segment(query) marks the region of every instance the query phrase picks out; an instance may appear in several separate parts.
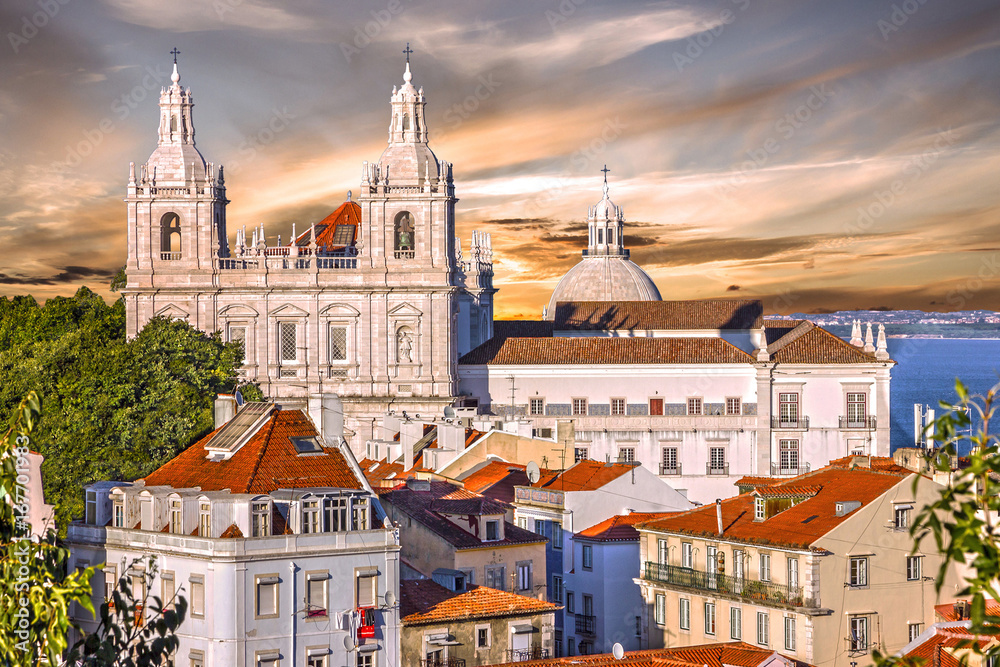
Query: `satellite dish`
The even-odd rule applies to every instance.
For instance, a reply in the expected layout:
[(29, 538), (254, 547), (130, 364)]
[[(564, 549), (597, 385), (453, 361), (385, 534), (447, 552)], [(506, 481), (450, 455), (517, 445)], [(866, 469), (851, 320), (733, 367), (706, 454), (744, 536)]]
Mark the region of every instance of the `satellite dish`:
[(245, 404), (245, 400), (242, 395), (238, 388), (235, 392), (235, 399), (237, 407), (241, 407)]
[(622, 660), (625, 654), (624, 649), (621, 643), (616, 643), (613, 645), (612, 652), (613, 655), (616, 660)]
[(540, 478), (540, 469), (537, 463), (530, 461), (526, 467), (526, 472), (529, 482), (533, 484), (537, 482)]
[(392, 591), (387, 591), (384, 596), (385, 604), (387, 607), (391, 607), (395, 605), (396, 601), (396, 597)]
[(456, 417), (455, 409), (451, 406), (445, 406), (444, 411), (444, 417), (447, 419), (452, 419)]
[(353, 651), (355, 648), (355, 641), (353, 636), (350, 633), (345, 636), (344, 641), (344, 645), (345, 649), (349, 652)]

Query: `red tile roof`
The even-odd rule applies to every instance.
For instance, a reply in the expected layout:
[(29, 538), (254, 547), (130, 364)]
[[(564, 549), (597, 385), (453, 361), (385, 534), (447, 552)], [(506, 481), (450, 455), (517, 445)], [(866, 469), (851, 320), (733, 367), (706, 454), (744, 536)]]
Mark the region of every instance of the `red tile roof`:
[[(814, 325), (808, 329), (804, 326), (812, 323), (802, 322), (800, 330), (793, 329), (777, 340), (768, 344), (771, 362), (786, 363), (831, 364), (883, 363), (872, 354), (867, 353), (820, 327)], [(794, 337), (794, 340), (784, 340), (789, 337)]]
[(494, 337), (504, 338), (515, 337), (551, 337), (553, 334), (553, 322), (545, 320), (495, 320), (493, 324), (493, 333)]
[[(404, 513), (443, 539), (456, 549), (494, 548), (547, 542), (546, 538), (506, 522), (504, 524), (504, 540), (486, 542), (444, 518), (430, 508), (433, 502), (440, 499), (475, 499), (483, 497), (447, 482), (430, 480), (426, 491), (412, 489), (405, 486), (393, 489), (376, 489), (382, 501), (391, 505), (394, 511)], [(485, 525), (481, 530), (485, 533)]]
[(774, 477), (744, 476), (735, 482), (735, 486), (739, 487), (743, 493), (753, 490), (753, 488), (769, 486), (781, 482), (784, 478)]
[(761, 327), (763, 310), (760, 300), (736, 299), (715, 299), (711, 300), (609, 302), (562, 302), (557, 304), (554, 319), (555, 330), (724, 330), (743, 330)]
[[(961, 617), (955, 610), (955, 602), (938, 605), (934, 607), (937, 618), (945, 622), (968, 620), (968, 618)], [(1000, 616), (1000, 601), (987, 599), (985, 603), (985, 613), (988, 615), (995, 615)]]
[(483, 495), (498, 501), (513, 504), (515, 495), (514, 487), (530, 485), (526, 471), (527, 466), (499, 461), (490, 461), (484, 466), (471, 472), (460, 480), (466, 489)]
[(626, 515), (615, 515), (608, 519), (576, 533), (575, 537), (588, 539), (594, 541), (606, 542), (637, 541), (640, 533), (633, 527), (638, 523), (666, 517), (674, 513), (669, 512), (649, 513), (632, 512)]
[(753, 357), (721, 338), (577, 337), (555, 337), (551, 338), (522, 338), (492, 339), (463, 356), (459, 364), (472, 365), (548, 365), (593, 364), (607, 365), (630, 364), (739, 364), (753, 362)]
[(394, 486), (402, 477), (404, 470), (402, 463), (395, 462), (390, 463), (385, 460), (377, 461), (373, 459), (365, 458), (359, 461), (359, 466), (372, 487), (387, 485)]
[[(557, 658), (514, 663), (520, 667), (535, 667), (572, 665), (582, 667), (758, 667), (776, 654), (773, 650), (761, 648), (742, 642), (708, 644), (679, 648), (666, 648), (628, 651), (622, 659), (617, 661), (612, 654), (603, 654)], [(793, 667), (811, 667), (807, 663), (782, 655)]]
[(856, 467), (868, 468), (879, 471), (895, 473), (903, 475), (913, 472), (907, 468), (896, 464), (892, 457), (862, 456), (848, 456), (830, 461), (829, 465), (835, 467), (849, 469)]
[(204, 491), (229, 490), (234, 493), (268, 493), (281, 488), (332, 487), (352, 489), (364, 488), (338, 447), (323, 447), (321, 453), (299, 455), (289, 438), (319, 436), (318, 432), (306, 415), (298, 410), (283, 410), (278, 408), (261, 428), (227, 460), (211, 461), (207, 459), (206, 445), (216, 431), (210, 433), (165, 464), (145, 477), (146, 486), (169, 486), (175, 488), (199, 487)]
[(904, 654), (908, 658), (922, 658), (926, 667), (965, 667), (967, 663), (956, 657), (956, 650), (959, 656), (969, 650), (970, 645), (977, 645), (982, 648), (996, 641), (993, 637), (970, 634), (969, 629), (969, 621), (933, 625), (934, 633), (925, 641)]
[(484, 497), (474, 497), (472, 498), (450, 498), (433, 500), (428, 507), (429, 511), (441, 514), (464, 515), (474, 515), (479, 516), (505, 514), (509, 506)]
[(533, 615), (554, 612), (559, 606), (548, 602), (483, 586), (474, 586), (463, 592), (454, 592), (430, 580), (405, 580), (400, 582), (402, 620), (404, 625), (419, 625), (444, 621)]
[(759, 487), (755, 488), (753, 493), (762, 497), (775, 497), (779, 498), (800, 497), (811, 497), (821, 492), (822, 486), (809, 485), (803, 486), (765, 484)]
[[(342, 243), (333, 243), (337, 225), (345, 225), (355, 227), (349, 246), (354, 246), (357, 239), (361, 221), (361, 207), (355, 202), (347, 200), (320, 222), (315, 224), (316, 243), (329, 249), (342, 249), (346, 245)], [(294, 243), (302, 247), (308, 246), (311, 241), (311, 229), (308, 228), (297, 236)]]
[(585, 491), (598, 489), (621, 476), (633, 471), (634, 465), (619, 463), (605, 463), (587, 459), (578, 462), (564, 471), (547, 471), (534, 486), (553, 490), (572, 491)]
[[(754, 499), (752, 494), (744, 494), (721, 501), (721, 505), (725, 539), (747, 542), (807, 548), (835, 527), (854, 516), (857, 510), (837, 518), (835, 504), (842, 501), (859, 501), (863, 506), (875, 500), (912, 473), (900, 474), (860, 468), (848, 469), (830, 466), (764, 488), (776, 490), (785, 487), (821, 487), (818, 493), (763, 521), (754, 521)], [(662, 519), (641, 524), (638, 528), (664, 532), (671, 532), (713, 537), (717, 535), (716, 505), (707, 505)]]

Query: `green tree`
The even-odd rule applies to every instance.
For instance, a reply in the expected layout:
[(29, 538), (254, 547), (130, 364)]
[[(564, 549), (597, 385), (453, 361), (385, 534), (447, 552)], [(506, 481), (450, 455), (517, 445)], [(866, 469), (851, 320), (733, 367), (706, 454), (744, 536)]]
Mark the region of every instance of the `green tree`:
[[(959, 596), (970, 600), (970, 634), (989, 636), (1000, 634), (1000, 616), (986, 614), (987, 599), (1000, 600), (1000, 523), (1000, 436), (992, 431), (1000, 383), (983, 395), (971, 395), (961, 381), (956, 381), (957, 404), (940, 403), (945, 412), (935, 420), (933, 438), (937, 447), (929, 462), (932, 468), (950, 477), (950, 483), (943, 488), (938, 499), (918, 512), (910, 528), (916, 546), (926, 535), (932, 535), (943, 559), (935, 580), (936, 591), (940, 594), (948, 569), (960, 565), (967, 569), (966, 586), (958, 592)], [(876, 651), (873, 655), (876, 664), (885, 667), (916, 664), (922, 660), (889, 657)], [(1000, 658), (1000, 644), (984, 650), (976, 642), (967, 641), (962, 644), (994, 661)], [(967, 447), (972, 447), (968, 458), (957, 455)]]

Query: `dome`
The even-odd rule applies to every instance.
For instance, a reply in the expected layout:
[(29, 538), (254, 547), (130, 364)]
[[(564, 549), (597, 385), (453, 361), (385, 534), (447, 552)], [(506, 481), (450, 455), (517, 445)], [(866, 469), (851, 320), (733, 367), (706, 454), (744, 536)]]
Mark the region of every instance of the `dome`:
[(584, 256), (581, 261), (566, 273), (557, 285), (549, 301), (546, 319), (553, 319), (557, 302), (578, 301), (658, 301), (663, 300), (655, 284), (645, 271), (629, 259), (621, 255)]

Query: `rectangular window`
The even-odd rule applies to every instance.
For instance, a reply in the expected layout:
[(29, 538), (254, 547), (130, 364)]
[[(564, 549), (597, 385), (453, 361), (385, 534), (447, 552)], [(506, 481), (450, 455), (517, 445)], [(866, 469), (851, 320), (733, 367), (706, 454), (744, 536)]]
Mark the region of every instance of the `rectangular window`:
[[(85, 522), (89, 525), (95, 525), (97, 522), (97, 495), (95, 491), (88, 490), (86, 493), (85, 512)], [(115, 526), (120, 527), (116, 522)]]
[(243, 346), (243, 356), (241, 361), (243, 365), (247, 364), (249, 359), (249, 355), (247, 335), (247, 330), (246, 326), (240, 325), (241, 326), (231, 325), (227, 328), (229, 333), (228, 340), (230, 342), (240, 342)]
[(256, 608), (256, 617), (260, 618), (269, 617), (277, 617), (279, 608), (278, 605), (278, 593), (279, 579), (278, 575), (258, 575), (256, 578), (256, 590), (255, 594)]
[(741, 414), (742, 403), (741, 402), (741, 398), (737, 397), (728, 397), (726, 400), (726, 415), (733, 416), (737, 416)]
[(584, 594), (582, 597), (583, 605), (583, 615), (589, 616), (593, 616), (593, 595)]
[(328, 660), (327, 662), (328, 655), (322, 654), (318, 655), (307, 655), (306, 667), (328, 667)]
[(485, 569), (486, 578), (485, 585), (490, 588), (501, 590), (505, 590), (505, 566), (492, 566)]
[(124, 528), (125, 526), (124, 511), (124, 498), (119, 500), (115, 500), (113, 507), (113, 527)]
[(692, 397), (687, 399), (687, 414), (693, 416), (699, 416), (703, 414), (702, 407), (702, 398), (698, 397)]
[(555, 549), (562, 549), (563, 545), (563, 531), (561, 522), (555, 521), (551, 522), (552, 528), (552, 547)]
[(191, 575), (189, 578), (190, 594), (191, 598), (190, 605), (192, 617), (204, 617), (205, 613), (205, 598), (204, 575)]
[(174, 572), (163, 571), (161, 575), (161, 600), (163, 609), (172, 609), (174, 606), (175, 584)]
[(486, 541), (496, 541), (500, 539), (499, 522), (498, 520), (490, 520), (486, 522)]
[(787, 582), (789, 589), (797, 589), (799, 585), (799, 570), (798, 566), (799, 564), (798, 559), (789, 557), (787, 559)]
[(517, 573), (517, 584), (518, 590), (523, 592), (532, 590), (532, 564), (530, 560), (516, 563)]
[(894, 509), (894, 528), (898, 530), (905, 530), (909, 528), (910, 524), (911, 505), (904, 505), (902, 506), (896, 506)]
[(762, 646), (767, 646), (769, 643), (769, 616), (767, 612), (757, 612), (757, 643)]
[(783, 392), (779, 394), (779, 422), (783, 425), (789, 424), (794, 426), (799, 420), (799, 393)]
[(771, 556), (768, 554), (759, 554), (759, 577), (760, 581), (770, 581), (771, 577)]
[(655, 597), (655, 623), (660, 626), (665, 625), (666, 619), (665, 620), (666, 612), (666, 598), (664, 594), (657, 593)]
[(114, 609), (113, 594), (117, 587), (117, 571), (116, 566), (110, 565), (105, 567), (103, 571), (104, 577), (104, 602), (108, 604), (110, 609)]
[(378, 575), (376, 571), (369, 573), (361, 573), (356, 576), (356, 587), (357, 607), (374, 607), (377, 599), (378, 581)]
[(681, 556), (681, 567), (690, 569), (693, 568), (693, 545), (689, 542), (682, 543)]
[(704, 617), (705, 635), (716, 635), (716, 605), (712, 602), (706, 602), (704, 605)]
[(545, 402), (544, 398), (531, 398), (529, 404), (529, 410), (530, 414), (535, 416), (544, 415)]
[(798, 474), (799, 462), (799, 440), (795, 439), (781, 439), (779, 442), (779, 454), (780, 474)]
[(852, 557), (850, 560), (849, 585), (853, 587), (868, 587), (868, 557)]
[(734, 640), (742, 640), (742, 612), (740, 608), (736, 607), (730, 607), (730, 638)]
[(574, 447), (574, 463), (586, 460), (589, 458), (588, 453), (588, 448), (584, 447)]
[(669, 565), (669, 545), (667, 539), (658, 539), (658, 563), (661, 565)]
[(922, 575), (922, 556), (907, 556), (906, 561), (907, 580), (912, 581), (917, 581), (921, 579)]
[(635, 447), (620, 447), (618, 453), (618, 462), (623, 463), (635, 463)]
[(366, 530), (369, 528), (368, 523), (368, 509), (367, 500), (363, 498), (355, 498), (351, 504), (351, 530)]
[(280, 667), (280, 655), (270, 652), (265, 655), (257, 655), (256, 667)]
[(626, 399), (622, 398), (611, 398), (611, 416), (622, 416), (626, 414)]
[(661, 453), (661, 474), (676, 474), (678, 471), (677, 447), (663, 447)]
[(329, 350), (331, 363), (344, 362), (348, 361), (347, 346), (347, 328), (342, 326), (331, 326), (329, 330), (330, 342)]
[(212, 537), (211, 524), (211, 507), (209, 502), (201, 502), (199, 505), (199, 537)]
[(568, 613), (575, 614), (575, 595), (573, 591), (566, 591), (566, 612)]
[(572, 415), (577, 416), (585, 416), (588, 412), (588, 402), (586, 398), (572, 398)]
[(189, 667), (204, 667), (205, 664), (204, 659), (204, 653), (201, 651), (192, 650), (189, 654)]
[(348, 498), (342, 497), (324, 498), (325, 532), (335, 532), (348, 531), (350, 528), (348, 520)]
[(252, 537), (263, 537), (270, 536), (270, 503), (267, 501), (257, 501), (252, 504)]
[(477, 648), (487, 648), (490, 646), (489, 627), (481, 627), (477, 629)]
[(563, 657), (563, 651), (564, 647), (563, 642), (563, 630), (556, 629), (554, 633), (555, 635), (554, 641), (555, 647), (555, 657), (559, 658)]
[(329, 579), (329, 575), (324, 572), (306, 573), (306, 617), (311, 618), (326, 617), (328, 613), (328, 599), (327, 588)]
[(683, 630), (690, 630), (690, 600), (686, 598), (680, 598), (679, 603), (679, 627)]
[(641, 616), (635, 616), (635, 637), (642, 637), (642, 620)]
[(297, 362), (297, 325), (293, 322), (281, 322), (279, 325), (279, 345), (280, 361), (285, 362)]
[(554, 603), (562, 603), (563, 599), (563, 577), (558, 575), (553, 575), (552, 580), (551, 601)]
[(583, 568), (588, 569), (588, 570), (593, 568), (593, 545), (584, 544), (582, 547), (582, 562)]
[(847, 394), (847, 419), (849, 427), (864, 427), (867, 415), (866, 404), (866, 394), (862, 392), (856, 393), (852, 392)]
[(862, 616), (850, 618), (850, 633), (849, 644), (851, 653), (863, 653), (868, 651), (869, 645), (869, 621), (868, 617)]
[(708, 474), (715, 475), (721, 475), (728, 474), (728, 469), (726, 463), (726, 447), (710, 447), (709, 454), (709, 469)]
[(785, 650), (792, 651), (796, 651), (796, 621), (794, 617), (784, 617), (784, 646)]
[(519, 528), (526, 529), (527, 529), (527, 517), (519, 517), (517, 518), (516, 519), (516, 524)]
[(662, 398), (650, 398), (649, 401), (649, 414), (652, 416), (662, 416), (664, 411), (664, 402)]
[(911, 642), (915, 640), (919, 637), (922, 632), (922, 623), (912, 623), (908, 625), (908, 640)]
[(765, 499), (761, 497), (755, 497), (754, 501), (755, 515), (755, 521), (762, 521), (766, 519), (766, 506)]
[(358, 652), (356, 660), (355, 667), (373, 667), (374, 663), (374, 657), (373, 653), (366, 653)]
[(170, 527), (169, 529), (171, 533), (178, 534), (183, 534), (182, 511), (182, 505), (180, 500), (171, 500), (169, 504), (170, 510)]

